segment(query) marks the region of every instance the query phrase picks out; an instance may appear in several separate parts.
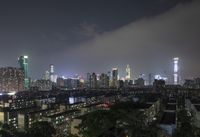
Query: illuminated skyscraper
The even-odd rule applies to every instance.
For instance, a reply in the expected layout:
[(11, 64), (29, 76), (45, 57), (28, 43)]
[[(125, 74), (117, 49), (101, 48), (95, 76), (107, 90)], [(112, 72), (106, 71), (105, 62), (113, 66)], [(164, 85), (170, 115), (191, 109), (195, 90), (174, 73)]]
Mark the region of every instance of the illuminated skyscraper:
[(130, 80), (131, 76), (131, 70), (129, 65), (127, 65), (126, 68), (126, 80)]
[(28, 70), (28, 56), (24, 55), (25, 56), (21, 56), (18, 58), (18, 62), (20, 66), (20, 67), (23, 71), (24, 75), (24, 87), (25, 89), (29, 89), (29, 85)]
[(118, 85), (118, 69), (117, 68), (113, 68), (112, 71), (112, 86), (116, 88)]
[(173, 75), (174, 77), (174, 83), (175, 85), (179, 84), (179, 63), (178, 65), (179, 61), (179, 58), (177, 57), (175, 58), (173, 58), (173, 65), (174, 69), (173, 67), (174, 71), (173, 69), (174, 73)]
[(50, 79), (53, 83), (54, 81), (54, 65), (52, 63), (50, 66)]

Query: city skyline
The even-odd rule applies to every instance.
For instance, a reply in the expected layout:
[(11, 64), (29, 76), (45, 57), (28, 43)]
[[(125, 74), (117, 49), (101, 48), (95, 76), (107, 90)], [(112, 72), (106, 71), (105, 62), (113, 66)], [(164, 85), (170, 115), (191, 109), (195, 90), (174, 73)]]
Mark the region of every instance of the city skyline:
[(0, 1), (0, 137), (200, 137), (200, 66), (199, 62), (200, 54), (200, 0), (4, 0)]
[[(176, 56), (180, 58), (181, 74), (183, 79), (187, 78), (198, 77), (200, 73), (200, 67), (198, 63), (199, 53), (199, 41), (198, 36), (200, 32), (199, 27), (200, 22), (199, 17), (200, 2), (196, 0), (192, 1), (182, 0), (176, 0), (172, 2), (165, 0), (156, 0), (153, 2), (148, 2), (144, 1), (127, 1), (127, 3), (120, 2), (112, 3), (115, 1), (94, 3), (87, 1), (80, 7), (80, 11), (77, 10), (76, 3), (59, 1), (58, 3), (49, 2), (47, 7), (44, 2), (29, 2), (21, 1), (12, 3), (6, 2), (1, 2), (1, 12), (0, 16), (3, 20), (0, 24), (0, 45), (2, 49), (0, 52), (0, 66), (17, 66), (17, 57), (25, 54), (29, 56), (29, 75), (34, 78), (39, 78), (48, 68), (50, 64), (54, 64), (57, 74), (70, 76), (74, 74), (82, 74), (86, 75), (87, 72), (95, 72), (97, 73), (106, 72), (114, 67), (118, 67), (119, 71), (125, 73), (124, 68), (128, 63), (133, 71), (133, 76), (137, 76), (142, 73), (149, 74), (149, 73), (158, 74), (166, 72), (173, 75), (173, 64), (171, 60)], [(57, 18), (57, 23), (53, 21)], [(105, 2), (107, 6), (104, 8)], [(11, 22), (15, 22), (13, 25)]]
[[(166, 77), (165, 82), (173, 84), (174, 82), (174, 67), (167, 71), (169, 72), (172, 71), (172, 73), (166, 73), (166, 71), (164, 71), (160, 73), (151, 73), (147, 74), (140, 72), (135, 72), (135, 74), (140, 74), (138, 75), (134, 75), (134, 70), (131, 69), (129, 64), (126, 65), (119, 69), (119, 67), (115, 66), (107, 70), (104, 70), (100, 72), (93, 71), (91, 72), (84, 72), (81, 74), (76, 73), (69, 75), (63, 75), (58, 72), (55, 71), (55, 67), (54, 64), (50, 64), (48, 65), (49, 67), (41, 74), (38, 75), (40, 76), (36, 78), (29, 75), (29, 64), (30, 64), (28, 55), (21, 55), (18, 59), (17, 68), (22, 69), (26, 78), (24, 79), (28, 79), (30, 78), (31, 80), (42, 79), (48, 79), (51, 81), (56, 83), (56, 79), (59, 78), (75, 78), (78, 76), (80, 76), (86, 80), (87, 78), (87, 73), (95, 73), (98, 75), (103, 74), (110, 73), (111, 70), (117, 70), (117, 79), (125, 81), (126, 80), (135, 80), (139, 78), (143, 78), (148, 84), (148, 75), (151, 74), (153, 79), (162, 79), (164, 75), (165, 79)], [(185, 79), (178, 79), (181, 80), (177, 83), (183, 83)], [(178, 58), (178, 59), (180, 58), (176, 57), (170, 62), (172, 62), (174, 66), (174, 59)], [(24, 62), (26, 65), (26, 70), (24, 70)], [(176, 76), (180, 78), (182, 78), (181, 77), (180, 71), (179, 73), (180, 76)], [(178, 66), (178, 70), (179, 72), (180, 70), (180, 66)], [(12, 66), (2, 66), (5, 67), (14, 67)], [(26, 59), (25, 63), (24, 60), (24, 59)], [(161, 78), (156, 78), (159, 77)]]

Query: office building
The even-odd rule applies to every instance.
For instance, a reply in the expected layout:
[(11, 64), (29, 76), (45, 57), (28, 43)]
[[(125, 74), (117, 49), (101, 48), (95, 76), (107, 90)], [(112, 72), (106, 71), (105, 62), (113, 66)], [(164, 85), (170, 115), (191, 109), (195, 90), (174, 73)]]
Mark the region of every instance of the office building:
[(149, 85), (152, 85), (153, 84), (152, 79), (152, 73), (150, 73), (148, 77), (149, 77)]
[(112, 71), (112, 87), (117, 88), (118, 86), (118, 69), (117, 68), (113, 68)]
[(129, 65), (127, 65), (126, 68), (126, 75), (125, 79), (129, 81), (131, 78), (131, 70)]
[(186, 79), (183, 85), (185, 88), (196, 89), (200, 89), (200, 78), (195, 78), (193, 79)]
[(22, 91), (24, 88), (24, 73), (22, 69), (10, 67), (2, 67), (4, 68), (0, 68), (0, 91), (4, 92), (15, 91)]
[(103, 73), (100, 75), (99, 82), (99, 87), (102, 88), (109, 88), (109, 76), (107, 74)]
[(91, 75), (92, 74), (88, 73), (87, 74), (86, 87), (89, 88), (91, 88)]
[(28, 56), (24, 55), (26, 56), (21, 56), (18, 58), (18, 62), (20, 66), (20, 67), (23, 71), (24, 75), (24, 87), (25, 89), (29, 89), (29, 85), (28, 70)]
[(97, 75), (94, 73), (92, 73), (91, 78), (91, 88), (95, 88), (93, 89), (97, 88)]
[(58, 77), (57, 80), (57, 86), (60, 87), (64, 87), (64, 78)]
[(139, 78), (135, 80), (134, 85), (138, 87), (144, 87), (145, 83), (145, 80), (143, 78)]

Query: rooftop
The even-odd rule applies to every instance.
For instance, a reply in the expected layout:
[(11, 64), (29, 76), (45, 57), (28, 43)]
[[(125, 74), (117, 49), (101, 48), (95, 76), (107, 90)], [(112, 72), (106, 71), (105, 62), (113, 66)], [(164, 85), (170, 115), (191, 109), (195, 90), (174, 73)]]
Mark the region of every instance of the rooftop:
[(90, 104), (84, 107), (85, 108), (87, 108), (97, 106), (103, 104), (101, 103), (93, 103), (95, 104)]
[(163, 115), (162, 119), (161, 120), (160, 124), (169, 125), (175, 124), (176, 113), (172, 112), (165, 112)]
[(76, 112), (80, 112), (80, 110), (76, 109), (72, 110), (70, 110), (62, 112), (61, 112), (51, 115), (48, 116), (46, 117), (53, 118), (64, 115), (72, 114)]

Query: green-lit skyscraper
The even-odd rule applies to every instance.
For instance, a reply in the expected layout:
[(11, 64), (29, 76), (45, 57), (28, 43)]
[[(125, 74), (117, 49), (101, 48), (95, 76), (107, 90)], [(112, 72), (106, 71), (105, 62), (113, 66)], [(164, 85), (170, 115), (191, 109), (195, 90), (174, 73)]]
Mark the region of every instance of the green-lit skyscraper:
[(29, 85), (28, 70), (28, 56), (24, 55), (25, 56), (20, 56), (18, 59), (19, 64), (24, 73), (24, 87), (25, 89), (29, 89)]

